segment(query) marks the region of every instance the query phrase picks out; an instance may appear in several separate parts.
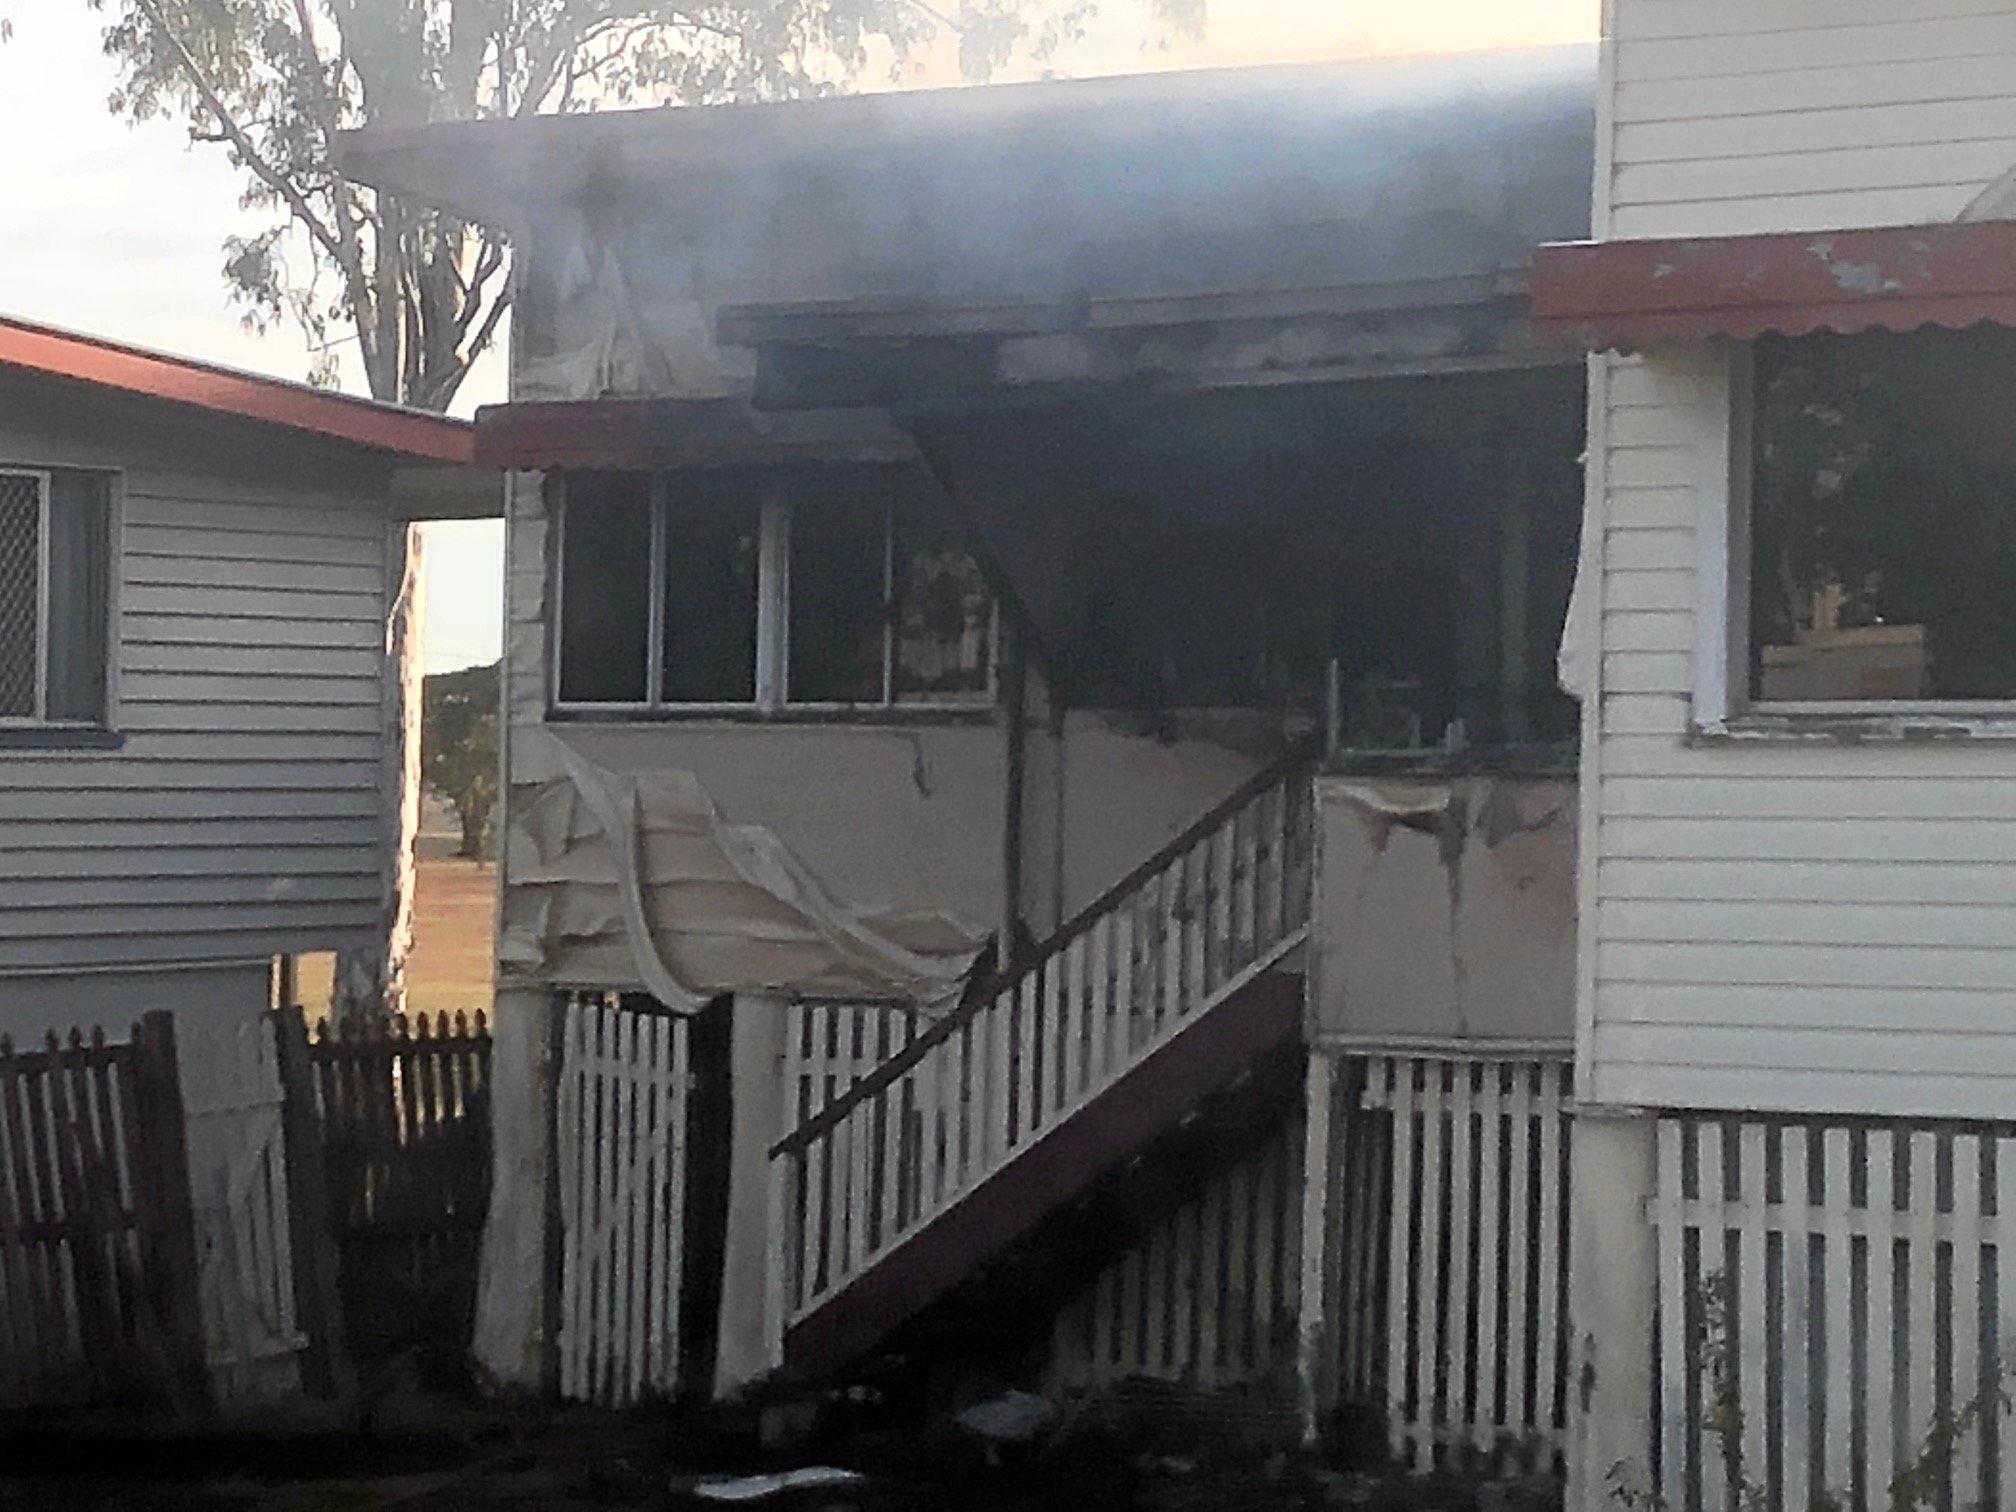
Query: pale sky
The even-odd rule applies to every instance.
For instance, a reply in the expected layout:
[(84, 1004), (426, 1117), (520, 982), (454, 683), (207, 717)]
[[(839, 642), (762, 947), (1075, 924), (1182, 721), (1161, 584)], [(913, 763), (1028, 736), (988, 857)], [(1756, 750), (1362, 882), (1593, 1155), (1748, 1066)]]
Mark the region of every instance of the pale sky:
[[(239, 177), (215, 145), (189, 146), (181, 126), (164, 121), (133, 128), (103, 108), (115, 76), (97, 43), (104, 19), (82, 0), (5, 0), (0, 9), (14, 19), (14, 41), (0, 48), (0, 139), (10, 144), (5, 211), (0, 213), (0, 312), (293, 378), (307, 370), (303, 339), (290, 326), (261, 337), (243, 331), (223, 292), (220, 245), (225, 235), (262, 230), (264, 217), (238, 208)], [(1199, 43), (1146, 44), (1137, 0), (1107, 0), (1087, 37), (1052, 65), (1073, 76), (1590, 40), (1597, 33), (1597, 0), (1211, 0), (1208, 32)], [(491, 521), (430, 526), (426, 665), (441, 671), (496, 658), (500, 641), (501, 529)], [(502, 363), (493, 358), (464, 387), (458, 412), (502, 397)], [(919, 60), (908, 83), (951, 83), (947, 57)]]

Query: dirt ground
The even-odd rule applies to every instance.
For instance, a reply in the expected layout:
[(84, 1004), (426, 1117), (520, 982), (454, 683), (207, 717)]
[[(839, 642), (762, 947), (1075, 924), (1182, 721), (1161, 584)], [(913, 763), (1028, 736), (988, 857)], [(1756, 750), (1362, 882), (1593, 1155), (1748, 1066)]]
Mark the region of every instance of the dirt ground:
[[(492, 998), (492, 955), (495, 908), (496, 871), (493, 863), (471, 861), (452, 855), (452, 838), (423, 835), (416, 879), (414, 948), (408, 964), (409, 1009), (428, 1013), (489, 1011)], [(333, 959), (327, 956), (303, 958), (300, 984), (303, 1004), (312, 1008), (328, 1001)]]
[[(364, 1432), (328, 1424), (304, 1433), (297, 1424), (231, 1432), (140, 1434), (114, 1420), (108, 1432), (78, 1427), (0, 1430), (0, 1507), (121, 1512), (367, 1512), (511, 1509), (674, 1509), (695, 1512), (738, 1505), (789, 1512), (1245, 1512), (1559, 1512), (1559, 1484), (1441, 1476), (1425, 1479), (1342, 1473), (1289, 1451), (1200, 1441), (1197, 1426), (1141, 1419), (1104, 1431), (1061, 1431), (1029, 1444), (986, 1446), (956, 1427), (849, 1433), (781, 1456), (702, 1430), (658, 1407), (621, 1414), (524, 1414), (473, 1403), (427, 1398), (376, 1416)], [(798, 1487), (744, 1500), (716, 1499), (725, 1482), (756, 1472), (824, 1464), (845, 1466), (858, 1477), (846, 1483)]]

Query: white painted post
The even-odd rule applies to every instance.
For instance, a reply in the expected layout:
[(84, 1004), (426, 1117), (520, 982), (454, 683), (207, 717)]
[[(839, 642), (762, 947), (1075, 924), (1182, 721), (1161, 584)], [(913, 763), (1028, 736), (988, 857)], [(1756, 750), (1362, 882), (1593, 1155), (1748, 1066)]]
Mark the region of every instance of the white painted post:
[(1689, 1280), (1685, 1260), (1686, 1203), (1683, 1188), (1683, 1142), (1687, 1127), (1680, 1119), (1660, 1119), (1656, 1126), (1656, 1212), (1660, 1307), (1658, 1356), (1661, 1386), (1661, 1492), (1670, 1508), (1685, 1506), (1686, 1464), (1695, 1447), (1689, 1443), (1687, 1400), (1689, 1370), (1688, 1307)]
[(481, 1248), (472, 1354), (486, 1374), (500, 1383), (530, 1390), (540, 1386), (545, 1331), (553, 1321), (544, 1316), (549, 1164), (549, 1099), (563, 1092), (556, 1082), (562, 1071), (551, 1060), (549, 1027), (552, 1008), (546, 990), (501, 986), (494, 1011), (491, 1084), (493, 1124), (491, 1196)]
[(772, 1172), (768, 1149), (789, 1127), (783, 1088), (787, 1032), (792, 1009), (784, 1000), (769, 996), (738, 995), (732, 1006), (730, 1057), (734, 1091), (727, 1226), (720, 1308), (715, 1391), (723, 1396), (760, 1377), (770, 1366), (777, 1330), (768, 1299), (773, 1285), (770, 1245), (773, 1228), (770, 1204), (783, 1193)]
[(1612, 1507), (1610, 1476), (1614, 1465), (1644, 1481), (1650, 1472), (1652, 1341), (1657, 1256), (1644, 1205), (1655, 1190), (1654, 1119), (1634, 1111), (1587, 1107), (1578, 1110), (1572, 1150), (1574, 1231), (1571, 1242), (1571, 1316), (1575, 1330), (1569, 1394), (1571, 1437), (1567, 1507), (1573, 1512), (1604, 1512)]
[(1298, 1324), (1297, 1384), (1303, 1444), (1313, 1447), (1318, 1441), (1322, 1415), (1328, 1404), (1321, 1399), (1328, 1372), (1325, 1363), (1337, 1349), (1337, 1331), (1329, 1324), (1327, 1252), (1333, 1230), (1329, 1208), (1334, 1183), (1333, 1162), (1339, 1158), (1335, 1146), (1345, 1132), (1340, 1128), (1333, 1133), (1331, 1116), (1336, 1066), (1332, 1056), (1313, 1049), (1307, 1060), (1305, 1084), (1300, 1281), (1297, 1300)]

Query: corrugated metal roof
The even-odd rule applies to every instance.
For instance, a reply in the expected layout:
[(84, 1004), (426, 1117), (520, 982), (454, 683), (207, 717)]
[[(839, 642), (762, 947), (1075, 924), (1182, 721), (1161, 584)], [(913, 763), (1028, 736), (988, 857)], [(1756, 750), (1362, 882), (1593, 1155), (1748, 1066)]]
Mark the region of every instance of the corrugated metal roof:
[(2016, 326), (2016, 221), (1717, 238), (1581, 243), (1541, 247), (1531, 276), (1534, 326), (1544, 335), (1596, 349), (1631, 350), (1656, 344), (1832, 331), (1843, 334), (1872, 329), (1903, 331), (1934, 324), (1956, 328), (1986, 322)]

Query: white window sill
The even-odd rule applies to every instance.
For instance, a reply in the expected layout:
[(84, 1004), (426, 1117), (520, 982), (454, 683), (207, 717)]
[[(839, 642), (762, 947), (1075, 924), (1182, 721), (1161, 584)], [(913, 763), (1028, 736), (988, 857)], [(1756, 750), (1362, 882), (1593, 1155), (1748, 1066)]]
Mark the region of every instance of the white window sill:
[(123, 746), (126, 736), (121, 732), (100, 726), (23, 723), (0, 724), (0, 753), (15, 751), (115, 750)]
[(1725, 721), (1690, 727), (1686, 742), (1693, 746), (1796, 744), (1845, 746), (1860, 745), (1920, 746), (1964, 742), (2016, 742), (2016, 709), (1997, 704), (1975, 711), (1910, 709), (1885, 712), (1862, 706), (1847, 706), (1837, 713), (1756, 711), (1734, 716)]

